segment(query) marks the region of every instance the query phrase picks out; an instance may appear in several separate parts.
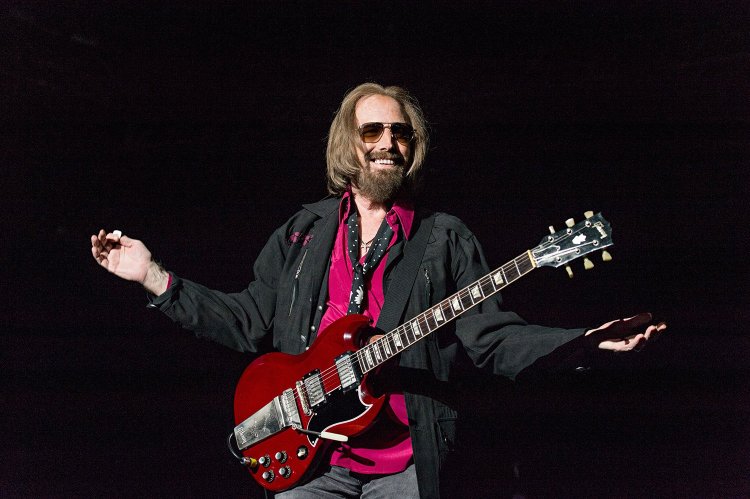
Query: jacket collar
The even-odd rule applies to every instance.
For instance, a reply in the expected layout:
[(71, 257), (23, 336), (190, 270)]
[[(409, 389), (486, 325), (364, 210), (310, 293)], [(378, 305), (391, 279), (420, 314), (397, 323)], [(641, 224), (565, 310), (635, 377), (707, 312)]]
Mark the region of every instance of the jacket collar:
[(317, 202), (303, 205), (303, 208), (322, 218), (328, 215), (337, 209), (340, 203), (341, 199), (340, 197), (327, 197)]

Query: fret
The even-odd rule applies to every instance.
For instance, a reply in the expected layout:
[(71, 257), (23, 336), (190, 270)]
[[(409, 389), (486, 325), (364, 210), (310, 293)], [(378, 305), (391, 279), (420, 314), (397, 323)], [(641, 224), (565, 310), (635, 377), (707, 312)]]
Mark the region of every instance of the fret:
[(403, 350), (403, 344), (401, 344), (400, 339), (399, 339), (397, 334), (391, 334), (389, 339), (392, 345), (392, 349), (394, 353), (395, 354)]
[(485, 297), (489, 296), (495, 292), (496, 292), (496, 288), (492, 285), (492, 280), (487, 278), (483, 278), (481, 281), (481, 287), (484, 298)]
[(386, 342), (382, 341), (382, 338), (375, 342), (375, 343), (382, 356), (384, 360), (388, 360), (389, 357), (386, 351), (385, 344)]
[[(442, 310), (445, 315), (445, 320), (450, 321), (455, 318), (457, 314), (455, 313), (451, 303), (447, 300), (444, 300), (440, 305)], [(462, 311), (459, 311), (459, 315), (460, 313)]]
[(364, 350), (365, 358), (368, 370), (372, 369), (375, 365), (372, 357), (370, 353), (370, 348), (365, 347), (367, 348), (362, 349)]
[(434, 316), (434, 310), (432, 307), (422, 314), (425, 319), (425, 323), (428, 329), (428, 333), (433, 331), (439, 326)]
[[(507, 265), (502, 269), (504, 270), (504, 274), (506, 277), (506, 282), (512, 282), (516, 280), (520, 275), (514, 267), (510, 267)], [(508, 278), (508, 274), (509, 274), (513, 271), (515, 271), (517, 275), (515, 275), (515, 277), (512, 273), (510, 278)]]
[(371, 344), (371, 348), (374, 352), (374, 355), (378, 363), (382, 363), (383, 359), (380, 351), (378, 347), (377, 346), (377, 342)]
[(429, 326), (426, 319), (426, 315), (424, 313), (419, 315), (416, 319), (419, 326), (420, 331), (422, 332), (422, 336), (424, 336), (428, 335), (431, 331), (429, 330)]
[(521, 255), (446, 298), (387, 334), (382, 338), (360, 349), (357, 356), (362, 372), (367, 372), (404, 350), (446, 323), (451, 321), (470, 308), (483, 301), (498, 291), (535, 268), (535, 264), (529, 253)]
[(420, 326), (419, 328), (419, 324), (418, 320), (412, 320), (410, 324), (412, 331), (414, 334), (415, 338), (418, 338), (422, 336), (422, 332)]
[(390, 346), (389, 337), (387, 336), (382, 337), (383, 342), (383, 346), (386, 353), (386, 356), (389, 358), (393, 356), (393, 353)]
[(443, 314), (442, 308), (440, 304), (437, 305), (437, 306), (433, 308), (433, 314), (436, 324), (440, 325), (440, 323), (445, 321)]
[(392, 336), (396, 350), (399, 351), (403, 350), (404, 347), (398, 332), (398, 330), (397, 330), (393, 333), (388, 336)]
[(403, 325), (399, 327), (399, 337), (404, 345), (404, 349), (405, 348), (411, 345), (412, 343), (409, 339), (407, 329)]
[(404, 333), (408, 344), (410, 345), (417, 341), (417, 339), (415, 335), (413, 338), (409, 336), (409, 333), (414, 334), (411, 328), (405, 325), (403, 328)]

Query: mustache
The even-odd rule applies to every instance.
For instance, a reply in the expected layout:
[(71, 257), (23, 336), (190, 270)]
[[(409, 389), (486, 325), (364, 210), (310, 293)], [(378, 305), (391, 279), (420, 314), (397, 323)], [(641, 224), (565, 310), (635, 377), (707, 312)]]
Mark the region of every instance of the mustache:
[(368, 161), (381, 160), (385, 159), (394, 161), (395, 164), (399, 165), (403, 165), (405, 162), (405, 158), (400, 154), (395, 152), (385, 151), (372, 151), (365, 154), (365, 159)]

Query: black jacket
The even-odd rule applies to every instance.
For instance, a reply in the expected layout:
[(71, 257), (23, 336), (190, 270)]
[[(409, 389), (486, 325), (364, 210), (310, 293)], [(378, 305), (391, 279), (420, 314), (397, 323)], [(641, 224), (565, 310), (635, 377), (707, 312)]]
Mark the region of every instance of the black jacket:
[[(330, 258), (337, 231), (339, 199), (327, 199), (304, 207), (274, 232), (255, 262), (253, 281), (240, 293), (223, 293), (175, 276), (169, 291), (152, 299), (151, 306), (157, 307), (175, 321), (189, 330), (240, 351), (259, 352), (271, 349), (293, 354), (301, 353), (313, 340), (324, 311)], [(420, 493), (423, 498), (439, 497), (441, 468), (454, 444), (459, 402), (456, 397), (466, 365), (472, 363), (480, 369), (512, 379), (537, 360), (582, 334), (584, 330), (569, 330), (529, 325), (514, 313), (500, 310), (501, 300), (498, 293), (400, 354), (399, 369), (388, 379), (383, 381), (385, 389), (401, 390), (405, 393)], [(489, 269), (478, 241), (458, 218), (436, 212), (434, 225), (403, 318), (409, 319), (488, 273)], [(389, 250), (384, 285), (388, 301), (388, 284), (399, 271), (405, 242), (403, 237)], [(426, 216), (418, 211), (417, 218)]]

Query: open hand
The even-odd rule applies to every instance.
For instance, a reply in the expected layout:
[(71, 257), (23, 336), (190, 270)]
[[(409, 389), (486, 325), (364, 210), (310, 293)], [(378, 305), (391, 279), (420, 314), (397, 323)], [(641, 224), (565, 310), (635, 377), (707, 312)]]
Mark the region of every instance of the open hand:
[(629, 318), (610, 321), (595, 329), (589, 330), (585, 334), (594, 344), (598, 349), (620, 352), (625, 352), (633, 350), (639, 351), (645, 346), (647, 342), (654, 339), (666, 329), (667, 325), (662, 322), (655, 325), (649, 325), (653, 316), (649, 313), (641, 313)]

